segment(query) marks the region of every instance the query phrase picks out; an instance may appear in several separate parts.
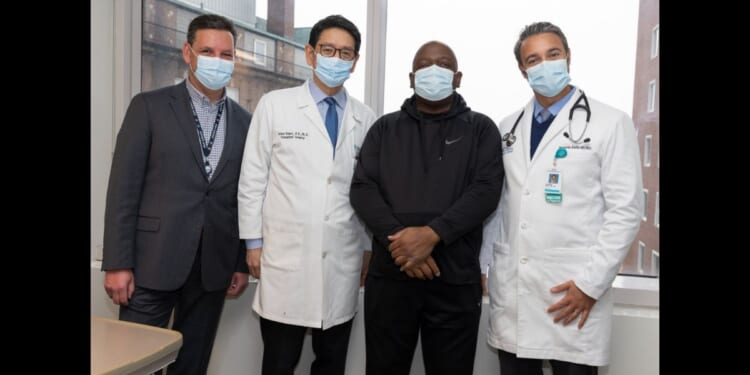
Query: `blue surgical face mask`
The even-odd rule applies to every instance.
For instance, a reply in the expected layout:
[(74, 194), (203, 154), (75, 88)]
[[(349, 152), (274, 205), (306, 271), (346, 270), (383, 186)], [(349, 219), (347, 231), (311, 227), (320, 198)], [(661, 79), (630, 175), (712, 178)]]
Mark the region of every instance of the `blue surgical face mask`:
[(234, 66), (234, 61), (227, 60), (216, 57), (209, 57), (201, 55), (198, 55), (193, 52), (198, 58), (196, 69), (194, 73), (196, 77), (203, 85), (212, 90), (218, 90), (226, 86), (230, 81)]
[(527, 77), (529, 84), (534, 91), (546, 97), (553, 97), (560, 93), (567, 85), (571, 81), (567, 69), (567, 59), (559, 59), (557, 60), (547, 60), (526, 69)]
[(330, 57), (326, 57), (316, 53), (316, 63), (315, 74), (327, 87), (332, 88), (340, 86), (349, 78), (354, 61), (346, 61), (334, 56)]
[(439, 101), (448, 97), (453, 93), (453, 78), (455, 74), (452, 70), (434, 65), (417, 70), (414, 74), (414, 89), (416, 94), (422, 98), (431, 101)]

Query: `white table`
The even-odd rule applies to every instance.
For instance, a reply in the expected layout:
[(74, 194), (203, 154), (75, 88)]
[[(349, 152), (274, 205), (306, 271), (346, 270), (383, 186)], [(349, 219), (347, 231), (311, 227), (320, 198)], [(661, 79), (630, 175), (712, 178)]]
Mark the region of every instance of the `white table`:
[(165, 367), (174, 361), (182, 344), (182, 335), (176, 331), (140, 324), (91, 316), (91, 374), (102, 375), (149, 374)]

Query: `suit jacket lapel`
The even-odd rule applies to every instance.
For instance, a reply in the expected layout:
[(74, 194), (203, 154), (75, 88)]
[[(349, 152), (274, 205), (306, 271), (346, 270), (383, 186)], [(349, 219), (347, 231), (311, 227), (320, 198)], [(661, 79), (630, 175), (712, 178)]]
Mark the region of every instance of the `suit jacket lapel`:
[(177, 120), (178, 125), (181, 130), (192, 153), (197, 166), (200, 170), (204, 178), (208, 181), (208, 177), (205, 171), (202, 155), (198, 138), (196, 125), (192, 113), (189, 102), (190, 98), (187, 89), (185, 81), (174, 87), (172, 98), (170, 104)]
[(232, 121), (235, 110), (236, 109), (234, 105), (228, 97), (226, 97), (226, 110), (224, 146), (223, 150), (216, 169), (213, 174), (211, 181), (212, 182), (216, 180), (223, 169), (226, 165), (228, 160), (233, 154), (233, 149), (235, 145), (235, 140), (232, 133), (234, 129)]

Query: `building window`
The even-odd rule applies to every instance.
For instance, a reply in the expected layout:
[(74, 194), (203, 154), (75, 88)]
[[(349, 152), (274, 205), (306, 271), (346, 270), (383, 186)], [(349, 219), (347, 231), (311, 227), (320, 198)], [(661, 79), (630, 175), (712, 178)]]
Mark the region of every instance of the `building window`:
[(254, 62), (259, 65), (264, 66), (266, 65), (267, 45), (265, 41), (260, 40), (256, 39), (254, 42)]
[(658, 229), (659, 225), (659, 193), (657, 190), (655, 198), (654, 224)]
[(643, 156), (644, 163), (644, 167), (650, 167), (651, 165), (651, 157), (652, 139), (652, 135), (647, 135), (645, 136), (644, 147), (644, 158)]
[(646, 244), (641, 241), (638, 242), (637, 260), (636, 264), (638, 273), (643, 274), (644, 272), (644, 258), (646, 246), (644, 245)]
[(651, 36), (651, 57), (652, 59), (658, 56), (659, 48), (659, 25), (657, 25), (653, 28)]
[(647, 217), (648, 197), (648, 191), (647, 189), (643, 189), (643, 206), (642, 219), (644, 222), (647, 221)]
[(648, 91), (648, 103), (647, 112), (652, 113), (650, 112), (654, 112), (655, 107), (656, 93), (656, 82), (657, 81), (653, 80), (649, 82)]
[(651, 259), (651, 275), (659, 277), (660, 263), (660, 254), (657, 250), (652, 250)]

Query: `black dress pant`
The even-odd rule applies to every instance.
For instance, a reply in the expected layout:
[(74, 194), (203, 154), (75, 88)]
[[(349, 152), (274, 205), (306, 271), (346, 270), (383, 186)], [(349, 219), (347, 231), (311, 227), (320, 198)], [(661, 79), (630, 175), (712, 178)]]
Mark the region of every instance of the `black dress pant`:
[(473, 373), (474, 361), (481, 308), (481, 283), (462, 285), (446, 284), (439, 280), (395, 280), (368, 275), (365, 284), (366, 375), (408, 375), (419, 335), (421, 334), (422, 352), (426, 375), (460, 375)]
[(222, 290), (211, 292), (204, 290), (201, 279), (200, 248), (189, 275), (185, 283), (181, 288), (174, 291), (157, 291), (136, 286), (133, 294), (127, 306), (120, 306), (119, 315), (120, 320), (134, 322), (167, 328), (171, 313), (174, 308), (174, 317), (172, 329), (179, 332), (183, 335), (183, 342), (175, 362), (168, 366), (168, 375), (202, 375), (206, 374), (214, 341), (225, 299), (226, 290)]
[[(305, 336), (308, 327), (292, 325), (269, 320), (261, 317), (260, 326), (264, 347), (262, 367), (262, 375), (293, 375), (296, 366), (299, 361)], [(346, 362), (346, 358), (353, 318), (346, 322), (329, 328), (325, 330), (317, 328), (311, 328), (312, 336), (312, 345), (315, 358), (311, 365), (310, 375), (344, 375)]]
[[(522, 358), (518, 358), (515, 353), (506, 352), (502, 350), (498, 350), (498, 354), (500, 363), (500, 375), (543, 375), (541, 359)], [(554, 375), (598, 375), (598, 367), (555, 360), (549, 360)]]

